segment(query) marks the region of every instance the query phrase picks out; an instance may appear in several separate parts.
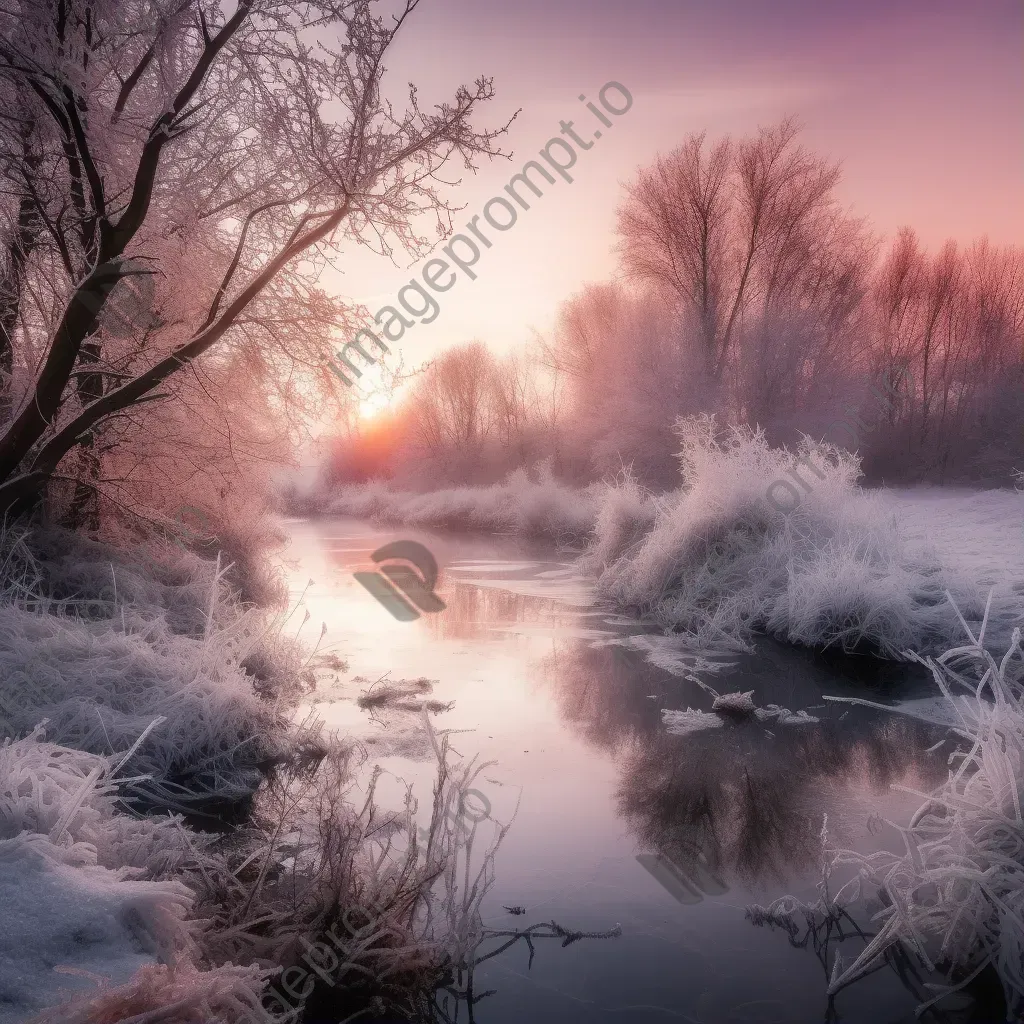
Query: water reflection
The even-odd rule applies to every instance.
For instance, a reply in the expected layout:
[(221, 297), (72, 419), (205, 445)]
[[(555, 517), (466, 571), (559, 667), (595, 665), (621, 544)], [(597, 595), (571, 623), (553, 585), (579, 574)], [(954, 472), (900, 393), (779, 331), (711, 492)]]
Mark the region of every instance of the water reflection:
[[(863, 824), (873, 807), (886, 799), (893, 784), (929, 788), (945, 776), (943, 752), (924, 753), (945, 732), (911, 720), (821, 704), (821, 686), (813, 662), (791, 661), (788, 673), (767, 673), (753, 674), (742, 659), (730, 675), (713, 680), (721, 692), (753, 687), (763, 703), (785, 700), (797, 708), (813, 701), (819, 724), (766, 727), (753, 721), (680, 736), (668, 734), (661, 722), (660, 708), (694, 706), (709, 709), (713, 698), (689, 682), (668, 677), (625, 649), (562, 644), (545, 661), (545, 676), (557, 694), (560, 711), (581, 737), (616, 754), (622, 780), (617, 809), (644, 851), (662, 855), (692, 877), (706, 872), (734, 874), (747, 884), (783, 880), (817, 863), (823, 817), (827, 813), (834, 842), (855, 843), (863, 839)], [(828, 691), (840, 694), (851, 687), (833, 679)]]
[(823, 817), (828, 814), (831, 841), (855, 845), (863, 839), (863, 826), (872, 806), (896, 783), (928, 786), (944, 772), (942, 761), (920, 753), (929, 745), (927, 729), (907, 722), (842, 724), (826, 722), (777, 730), (772, 737), (755, 724), (712, 730), (687, 736), (660, 735), (634, 742), (623, 760), (618, 810), (643, 848), (664, 854), (692, 877), (708, 870), (723, 877), (735, 876), (749, 886), (766, 881), (780, 882), (814, 866), (820, 857)]
[[(616, 810), (635, 838), (646, 868), (675, 876), (677, 896), (734, 878), (749, 886), (804, 874), (819, 858), (823, 816), (828, 814), (832, 841), (863, 846), (868, 834), (863, 826), (873, 807), (886, 803), (893, 783), (927, 789), (945, 775), (943, 752), (924, 753), (944, 732), (907, 719), (891, 718), (862, 709), (822, 705), (822, 692), (845, 695), (906, 685), (908, 667), (849, 661), (832, 662), (764, 641), (755, 655), (737, 657), (735, 668), (709, 680), (720, 692), (753, 688), (758, 704), (779, 703), (794, 709), (813, 707), (819, 724), (767, 728), (758, 723), (738, 724), (684, 736), (668, 735), (660, 717), (662, 708), (710, 708), (712, 698), (692, 683), (649, 664), (637, 651), (607, 643), (636, 632), (637, 625), (618, 619), (607, 609), (592, 606), (592, 588), (564, 563), (553, 560), (500, 560), (444, 549), (443, 542), (430, 539), (443, 565), (438, 589), (447, 611), (416, 624), (436, 642), (456, 641), (485, 644), (504, 631), (542, 638), (548, 651), (537, 658), (531, 677), (554, 697), (563, 723), (590, 746), (614, 757), (621, 777)], [(347, 569), (368, 558), (380, 535), (368, 534), (364, 541), (328, 551), (329, 560)], [(542, 597), (546, 587), (557, 588), (558, 597)]]
[[(625, 934), (613, 955), (601, 943), (581, 954), (542, 958), (546, 997), (521, 973), (525, 966), (488, 961), (481, 984), (501, 989), (486, 1011), (486, 1022), (627, 1020), (620, 1008), (634, 1006), (640, 989), (672, 1018), (821, 1022), (826, 984), (811, 956), (803, 967), (787, 958), (788, 948), (743, 920), (743, 907), (794, 891), (813, 898), (823, 816), (827, 814), (831, 841), (866, 850), (891, 844), (894, 836), (866, 827), (873, 811), (901, 820), (917, 801), (889, 791), (893, 783), (928, 789), (945, 776), (948, 745), (926, 754), (944, 731), (861, 708), (823, 705), (822, 694), (884, 696), (916, 692), (908, 666), (825, 659), (766, 642), (709, 682), (721, 692), (753, 689), (755, 702), (808, 710), (820, 723), (797, 726), (738, 724), (685, 736), (667, 734), (661, 709), (710, 709), (712, 698), (692, 682), (649, 664), (638, 651), (612, 645), (641, 628), (592, 603), (592, 591), (555, 557), (512, 542), (420, 534), (442, 566), (437, 590), (447, 609), (408, 624), (392, 621), (351, 579), (389, 535), (346, 523), (341, 545), (311, 545), (314, 558), (328, 561), (327, 593), (312, 620), (330, 619), (330, 640), (353, 665), (324, 714), (355, 736), (368, 723), (356, 700), (368, 684), (391, 670), (388, 680), (437, 679), (432, 698), (457, 702), (436, 724), (460, 730), (460, 750), (498, 761), (524, 805), (498, 868), (493, 920), (502, 919), (501, 903), (540, 908), (597, 929), (622, 920)], [(912, 1020), (913, 999), (876, 977), (865, 995), (843, 995), (852, 1012), (882, 1009), (884, 1020)], [(413, 778), (406, 753), (388, 747), (389, 769)]]

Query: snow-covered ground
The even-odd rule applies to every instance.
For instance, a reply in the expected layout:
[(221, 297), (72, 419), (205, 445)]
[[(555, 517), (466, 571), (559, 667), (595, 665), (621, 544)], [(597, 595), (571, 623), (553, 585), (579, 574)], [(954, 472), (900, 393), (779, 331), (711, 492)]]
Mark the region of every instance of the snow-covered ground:
[(941, 553), (944, 563), (958, 575), (974, 577), (982, 587), (1011, 583), (1024, 606), (1024, 491), (1009, 490), (974, 490), (959, 488), (920, 487), (912, 489), (895, 489), (882, 492), (893, 515), (902, 520), (904, 537), (908, 545), (919, 545), (922, 550), (935, 549)]
[[(32, 534), (9, 530), (0, 535), (0, 849), (0, 1024), (36, 1020), (41, 1024), (99, 1024), (162, 1008), (166, 1022), (268, 1020), (259, 1005), (260, 971), (229, 966), (196, 971), (195, 892), (185, 880), (214, 861), (203, 852), (215, 838), (188, 829), (178, 815), (137, 816), (116, 799), (173, 807), (250, 794), (259, 782), (258, 762), (284, 749), (287, 691), (278, 691), (279, 703), (261, 699), (243, 663), (269, 631), (265, 615), (242, 609), (226, 589), (219, 566), (174, 549), (145, 561), (137, 551), (117, 549), (61, 531)], [(286, 657), (278, 667), (283, 680), (289, 671)]]
[(183, 831), (168, 819), (139, 819), (115, 813), (110, 779), (117, 761), (45, 742), (41, 728), (26, 737), (0, 746), (0, 905), (3, 909), (3, 927), (0, 931), (0, 1023), (14, 1024), (60, 999), (61, 995), (93, 990), (100, 982), (116, 986), (127, 981), (142, 966), (173, 958), (176, 950), (189, 948), (189, 935), (184, 920), (193, 899), (189, 889), (168, 877), (189, 853)]

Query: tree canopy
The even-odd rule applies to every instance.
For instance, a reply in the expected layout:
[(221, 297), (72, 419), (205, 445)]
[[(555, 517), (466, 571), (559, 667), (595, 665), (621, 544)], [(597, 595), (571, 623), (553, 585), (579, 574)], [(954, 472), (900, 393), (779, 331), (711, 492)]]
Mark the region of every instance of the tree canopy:
[[(346, 242), (423, 253), (433, 242), (418, 233), (422, 214), (434, 217), (439, 235), (450, 229), (450, 210), (438, 172), (450, 162), (470, 169), (479, 156), (498, 154), (497, 137), (506, 129), (480, 130), (471, 123), (477, 107), (493, 96), (492, 80), (482, 77), (433, 107), (422, 103), (413, 84), (400, 102), (385, 80), (387, 50), (420, 1), (406, 0), (393, 15), (377, 15), (375, 0), (78, 0), (0, 0), (0, 413), (0, 507), (23, 506), (55, 478), (72, 478), (86, 497), (108, 476), (121, 478), (131, 467), (110, 468), (145, 422), (171, 421), (199, 395), (214, 404), (259, 381), (258, 400), (284, 414), (333, 386), (327, 367), (331, 338), (349, 331), (361, 312), (323, 289), (320, 276)], [(142, 275), (153, 310), (126, 327), (119, 295)]]

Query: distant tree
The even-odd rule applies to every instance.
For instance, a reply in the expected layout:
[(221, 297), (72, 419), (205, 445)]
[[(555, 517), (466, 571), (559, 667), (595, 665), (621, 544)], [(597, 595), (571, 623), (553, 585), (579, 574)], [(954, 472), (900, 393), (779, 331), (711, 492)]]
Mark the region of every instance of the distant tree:
[(527, 354), (510, 353), (494, 364), (489, 400), (493, 427), (494, 442), (498, 447), (503, 468), (525, 465), (539, 457), (541, 453), (535, 448), (534, 441), (542, 402), (538, 391), (539, 376)]
[(851, 272), (839, 254), (822, 251), (837, 246), (848, 248), (847, 258), (860, 262), (862, 247), (848, 219), (841, 215), (834, 193), (840, 174), (838, 165), (814, 155), (796, 143), (800, 127), (791, 119), (738, 142), (726, 139), (709, 146), (704, 133), (691, 135), (682, 145), (640, 172), (628, 188), (617, 218), (623, 269), (632, 278), (668, 291), (678, 303), (686, 331), (695, 325), (710, 381), (722, 381), (735, 350), (737, 333), (753, 318), (777, 317), (781, 303), (802, 302), (824, 284), (823, 273), (832, 263), (830, 285), (844, 286)]
[(491, 434), (496, 365), (493, 355), (481, 341), (474, 341), (447, 349), (427, 367), (403, 406), (403, 417), (410, 425), (415, 449), (428, 459), (431, 469), (453, 474), (458, 478), (471, 477), (479, 468), (479, 463)]
[(561, 406), (565, 413), (560, 432), (571, 449), (584, 454), (588, 475), (615, 475), (629, 465), (644, 483), (667, 484), (677, 478), (676, 439), (671, 427), (676, 417), (698, 411), (714, 398), (701, 361), (701, 349), (680, 325), (672, 304), (650, 289), (633, 289), (620, 284), (589, 285), (562, 304), (552, 335), (541, 346), (543, 364), (561, 378)]
[[(541, 358), (546, 366), (571, 380), (584, 381), (608, 358), (607, 345), (621, 325), (626, 301), (624, 289), (616, 284), (590, 284), (564, 301), (558, 311), (553, 338), (541, 340)], [(626, 362), (629, 358), (629, 352), (619, 354)]]
[(997, 453), (1016, 432), (1018, 452), (1023, 428), (1015, 404), (1005, 399), (1019, 384), (1024, 358), (1024, 250), (1014, 247), (998, 248), (983, 240), (964, 250), (949, 240), (933, 255), (924, 250), (911, 228), (900, 230), (875, 279), (873, 289), (872, 377), (902, 381), (894, 400), (886, 403), (887, 463), (892, 474), (897, 466), (919, 478), (942, 479), (949, 471), (961, 476), (975, 472), (1007, 475), (1009, 450)]
[(711, 143), (700, 133), (637, 174), (618, 213), (623, 280), (587, 285), (562, 303), (551, 331), (522, 353), (498, 359), (477, 343), (444, 352), (418, 380), (399, 416), (379, 431), (418, 486), (488, 481), (514, 467), (549, 458), (556, 473), (579, 484), (629, 469), (646, 486), (667, 487), (678, 484), (678, 437), (671, 427), (676, 418), (711, 411), (725, 421), (763, 427), (772, 443), (793, 444), (802, 432), (859, 450), (870, 481), (970, 479), (1007, 483), (1024, 456), (1024, 250), (981, 242), (926, 252), (911, 228), (901, 229), (879, 261), (879, 244), (864, 220), (850, 216), (835, 197), (839, 166), (800, 147), (796, 123), (788, 120), (751, 138)]
[[(478, 105), (493, 95), (491, 80), (482, 78), (433, 108), (422, 107), (413, 87), (403, 107), (384, 91), (385, 54), (419, 0), (405, 0), (392, 18), (375, 16), (372, 0), (242, 0), (225, 10), (217, 0), (0, 0), (0, 254), (0, 383), (8, 416), (0, 437), (0, 508), (20, 507), (66, 471), (96, 479), (98, 462), (137, 428), (143, 403), (168, 404), (188, 391), (276, 377), (278, 414), (310, 387), (327, 388), (331, 335), (353, 329), (355, 310), (327, 297), (317, 281), (340, 240), (422, 252), (430, 245), (415, 229), (418, 215), (430, 214), (440, 234), (451, 227), (438, 172), (453, 159), (470, 168), (477, 156), (496, 153), (497, 131), (478, 130), (469, 123)], [(162, 316), (137, 323), (127, 338), (110, 328), (110, 295), (149, 274)]]

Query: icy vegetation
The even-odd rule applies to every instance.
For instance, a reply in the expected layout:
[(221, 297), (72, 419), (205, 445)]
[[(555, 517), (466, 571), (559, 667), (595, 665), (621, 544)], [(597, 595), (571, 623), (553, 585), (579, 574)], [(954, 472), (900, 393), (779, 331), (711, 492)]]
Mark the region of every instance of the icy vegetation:
[(330, 513), (370, 519), (383, 523), (400, 523), (411, 526), (489, 532), (552, 540), (558, 544), (581, 545), (593, 531), (604, 488), (599, 485), (579, 490), (560, 483), (542, 468), (538, 480), (532, 480), (525, 470), (516, 470), (502, 483), (486, 487), (458, 487), (425, 493), (393, 491), (385, 483), (346, 486), (315, 504)]
[[(599, 592), (621, 604), (636, 607), (669, 627), (687, 632), (712, 647), (719, 637), (741, 637), (754, 629), (809, 647), (863, 648), (897, 656), (908, 647), (933, 653), (958, 634), (957, 618), (944, 595), (949, 592), (969, 622), (980, 623), (989, 589), (993, 591), (988, 640), (1003, 645), (1020, 619), (1024, 584), (1024, 545), (1021, 537), (1011, 538), (1022, 557), (1009, 560), (1006, 547), (996, 544), (981, 552), (971, 540), (971, 527), (993, 517), (1019, 532), (1020, 496), (1009, 492), (975, 498), (970, 521), (925, 503), (895, 503), (887, 493), (858, 490), (859, 461), (841, 448), (804, 441), (795, 455), (769, 446), (761, 433), (744, 428), (720, 429), (711, 416), (680, 421), (682, 489), (660, 501), (656, 523), (642, 540), (613, 561), (600, 567)], [(789, 510), (790, 494), (771, 487), (775, 481), (793, 481), (792, 470), (804, 481), (799, 504)]]
[(490, 530), (587, 546), (581, 565), (597, 578), (599, 594), (694, 640), (700, 650), (733, 649), (757, 630), (809, 647), (866, 650), (897, 658), (906, 648), (936, 654), (960, 633), (947, 591), (973, 628), (979, 625), (989, 593), (993, 594), (986, 640), (1004, 647), (1021, 616), (1024, 599), (1024, 494), (1010, 490), (975, 493), (865, 491), (859, 488), (860, 461), (844, 449), (805, 438), (796, 452), (769, 446), (762, 432), (742, 427), (722, 428), (711, 415), (679, 420), (681, 488), (659, 497), (647, 492), (627, 473), (612, 483), (574, 490), (543, 474), (536, 481), (520, 470), (501, 485), (459, 488), (424, 494), (393, 492), (381, 483), (343, 488), (325, 506), (330, 512), (425, 527)]
[[(241, 606), (225, 583), (223, 566), (171, 548), (143, 565), (115, 548), (54, 530), (37, 536), (9, 533), (3, 538), (4, 594), (0, 596), (0, 736), (21, 737), (45, 719), (50, 740), (75, 749), (103, 755), (125, 750), (144, 737), (134, 756), (133, 794), (147, 802), (173, 808), (244, 799), (254, 792), (266, 767), (289, 756), (281, 740), (289, 706), (301, 690), (301, 664), (262, 610)], [(260, 679), (245, 667), (262, 661), (274, 664)]]
[(301, 666), (294, 648), (280, 638), (274, 616), (240, 602), (238, 591), (225, 582), (230, 567), (200, 558), (176, 546), (118, 547), (58, 529), (8, 530), (0, 538), (3, 583), (0, 602), (0, 898), (6, 914), (0, 953), (0, 1021), (20, 1021), (67, 996), (72, 1001), (39, 1017), (52, 1024), (98, 1024), (156, 1011), (169, 1024), (271, 1020), (258, 1001), (265, 974), (258, 965), (239, 967), (207, 959), (203, 929), (193, 915), (206, 890), (194, 878), (206, 879), (223, 860), (217, 837), (189, 830), (180, 816), (137, 813), (178, 808), (195, 810), (251, 798), (270, 766), (293, 761), (302, 750), (287, 713), (301, 689)]
[(116, 988), (101, 985), (99, 994), (81, 997), (35, 1016), (26, 1024), (107, 1024), (124, 1021), (139, 1024), (150, 1021), (168, 1024), (270, 1024), (275, 1020), (261, 1005), (263, 974), (258, 968), (227, 965), (200, 972), (187, 963), (175, 969), (165, 965), (142, 966), (129, 982)]
[[(179, 819), (133, 817), (116, 810), (118, 779), (124, 779), (133, 751), (121, 757), (101, 757), (47, 742), (40, 727), (26, 737), (0, 745), (0, 902), (4, 908), (4, 928), (0, 940), (0, 1021), (15, 1023), (64, 995), (108, 1013), (47, 1013), (37, 1020), (67, 1023), (115, 1020), (166, 1003), (135, 997), (118, 1001), (110, 995), (122, 985), (132, 988), (164, 976), (196, 952), (195, 925), (186, 921), (196, 895), (175, 876), (194, 863), (215, 837), (186, 832)], [(246, 993), (249, 1003), (258, 1006), (259, 971), (238, 972), (230, 988)], [(234, 1020), (211, 1013), (204, 1017), (181, 1014), (164, 1017), (167, 1021)], [(112, 989), (96, 1000), (91, 990), (105, 977)], [(206, 978), (189, 987), (196, 996), (210, 981)], [(269, 1020), (259, 1011), (250, 1020)], [(122, 1014), (111, 1014), (116, 1004)]]
[[(508, 826), (492, 824), (489, 839), (445, 813), (462, 799), (486, 765), (458, 761), (424, 718), (424, 726), (438, 759), (438, 779), (424, 828), (416, 829), (417, 802), (408, 793), (402, 813), (385, 812), (374, 800), (378, 770), (361, 793), (354, 782), (361, 755), (355, 746), (328, 741), (320, 766), (260, 790), (251, 823), (226, 836), (191, 831), (179, 816), (141, 817), (125, 813), (121, 798), (140, 745), (111, 757), (88, 754), (46, 741), (41, 728), (0, 746), (0, 896), (6, 913), (0, 945), (0, 1023), (15, 1024), (33, 1013), (32, 1024), (103, 1024), (123, 1020), (159, 1020), (174, 1024), (269, 1024), (331, 988), (341, 1010), (377, 1005), (415, 1011), (453, 971), (471, 971), (479, 944), (487, 937), (478, 908), (493, 879), (493, 856)], [(303, 997), (296, 1001), (282, 995), (276, 979), (282, 967), (301, 972)]]
[[(918, 659), (930, 669), (937, 687), (957, 720), (958, 749), (949, 757), (949, 778), (935, 792), (918, 794), (924, 801), (905, 827), (891, 822), (903, 839), (904, 851), (867, 854), (842, 849), (829, 857), (818, 903), (808, 907), (788, 896), (767, 908), (750, 908), (755, 923), (782, 923), (801, 913), (809, 922), (834, 918), (870, 895), (875, 896), (877, 930), (858, 957), (848, 964), (837, 956), (831, 967), (830, 995), (875, 968), (893, 946), (901, 943), (929, 969), (942, 971), (950, 982), (918, 1010), (973, 981), (984, 969), (994, 970), (1001, 982), (1007, 1007), (1007, 1021), (1018, 1021), (1024, 1014), (1024, 820), (1021, 789), (1024, 782), (1024, 657), (1019, 629), (1014, 631), (1007, 649), (998, 662), (985, 645), (984, 627), (976, 634), (963, 624), (970, 641), (935, 658)], [(856, 868), (856, 875), (831, 895), (828, 886), (833, 874), (845, 865)]]
[(722, 726), (728, 723), (737, 724), (751, 722), (788, 726), (793, 725), (814, 724), (820, 721), (803, 710), (793, 711), (774, 703), (770, 703), (764, 707), (757, 706), (753, 699), (754, 690), (721, 694), (698, 678), (694, 678), (696, 682), (714, 697), (711, 712), (692, 709), (676, 710), (663, 709), (661, 713), (667, 732), (674, 735), (684, 735)]
[[(119, 1019), (158, 1020), (173, 1024), (268, 1024), (303, 1003), (263, 989), (285, 966), (305, 971), (301, 958), (333, 928), (341, 937), (313, 974), (355, 1011), (373, 1003), (410, 1010), (461, 964), (469, 968), (484, 934), (478, 905), (493, 879), (493, 854), (506, 826), (495, 826), (488, 843), (443, 812), (461, 799), (483, 766), (459, 764), (425, 718), (432, 708), (422, 703), (423, 728), (439, 759), (436, 798), (418, 834), (411, 793), (401, 813), (387, 813), (375, 803), (376, 771), (362, 791), (355, 781), (366, 752), (321, 734), (317, 725), (295, 726), (291, 714), (307, 677), (296, 649), (280, 635), (281, 618), (242, 603), (227, 582), (227, 568), (172, 548), (145, 558), (55, 530), (39, 535), (11, 531), (2, 539), (5, 590), (0, 610), (0, 866), (0, 901), (6, 912), (0, 945), (0, 1024), (33, 1018), (36, 1024), (106, 1024)], [(244, 800), (248, 818), (232, 831), (215, 835), (192, 830), (175, 810), (203, 811)]]

